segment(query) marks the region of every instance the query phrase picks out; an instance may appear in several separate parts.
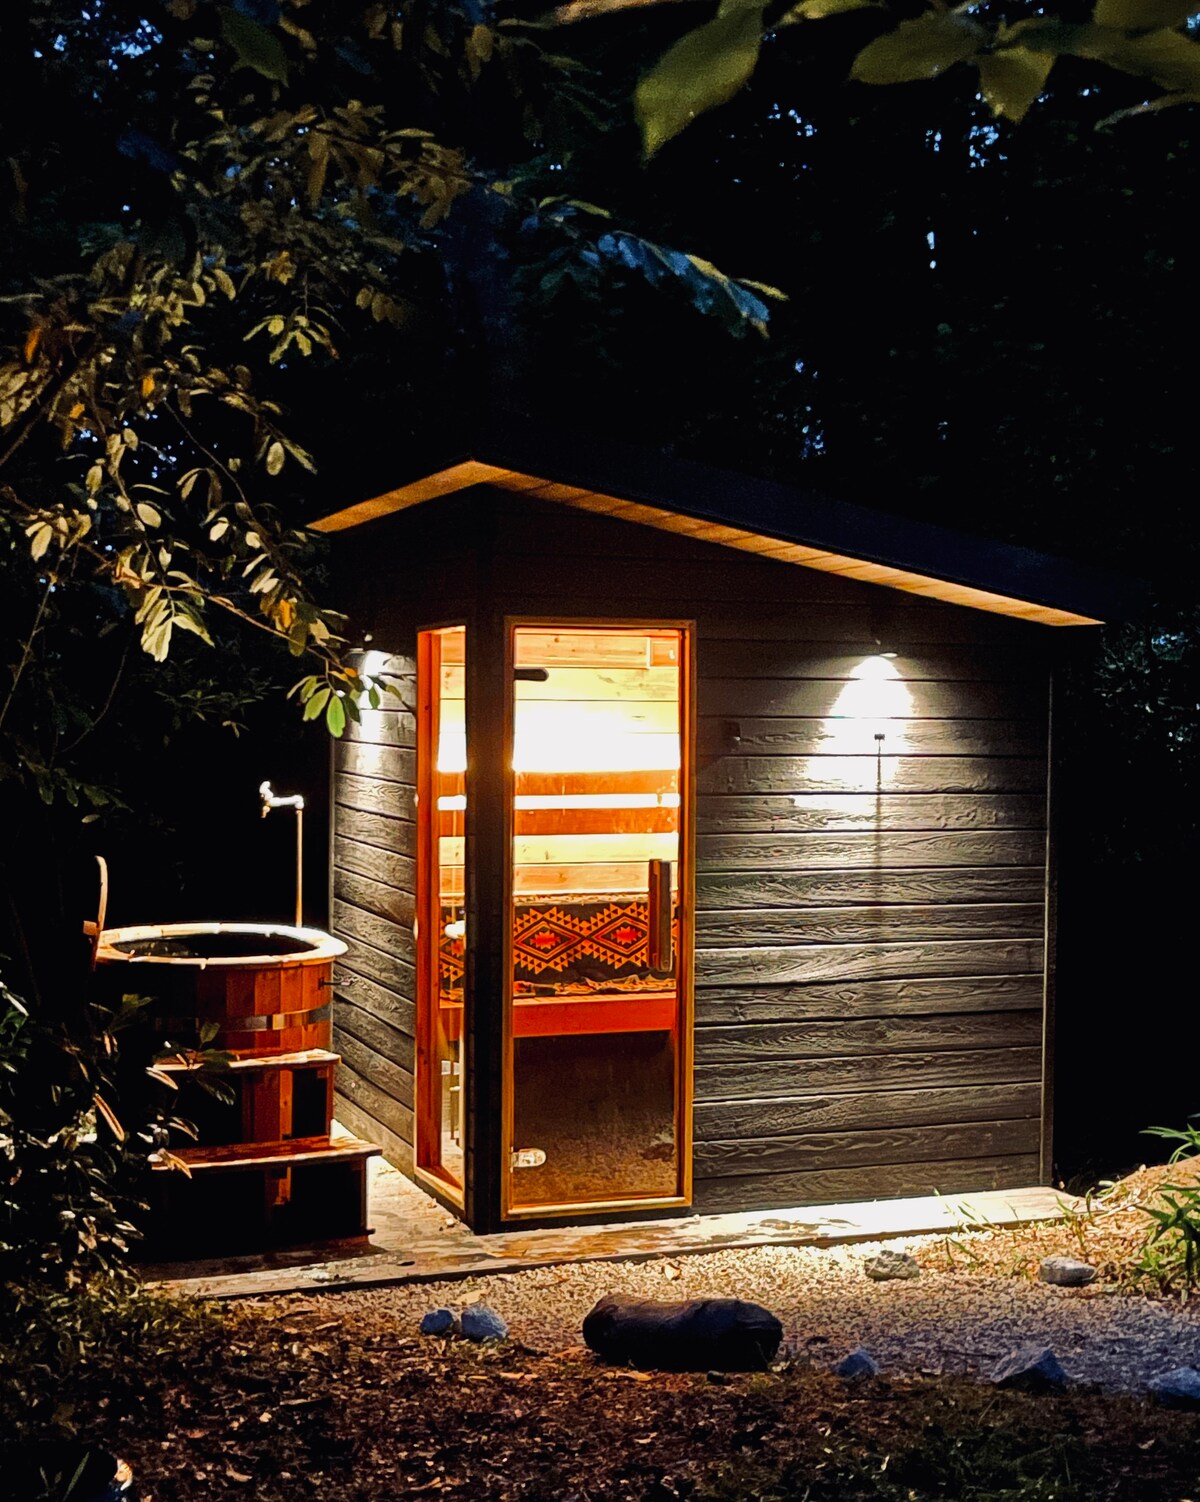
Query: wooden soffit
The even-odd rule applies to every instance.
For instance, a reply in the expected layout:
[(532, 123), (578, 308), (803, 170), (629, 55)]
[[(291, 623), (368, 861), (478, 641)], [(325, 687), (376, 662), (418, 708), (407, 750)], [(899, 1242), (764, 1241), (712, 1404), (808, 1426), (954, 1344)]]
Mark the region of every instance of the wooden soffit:
[(1096, 626), (1103, 622), (1098, 618), (961, 583), (890, 564), (807, 545), (649, 503), (550, 481), (536, 475), (471, 459), (457, 463), (404, 486), (343, 509), (311, 524), (312, 530), (328, 534), (343, 531), (478, 484), (485, 484), (744, 551), (775, 561), (784, 562), (944, 602), (1050, 626)]

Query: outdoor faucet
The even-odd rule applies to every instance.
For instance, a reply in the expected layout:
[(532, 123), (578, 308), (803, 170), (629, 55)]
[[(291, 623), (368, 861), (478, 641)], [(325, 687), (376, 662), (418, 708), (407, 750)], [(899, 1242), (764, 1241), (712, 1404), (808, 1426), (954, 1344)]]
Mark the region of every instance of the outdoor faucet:
[(268, 779), (260, 783), (261, 817), (265, 818), (273, 808), (293, 808), (296, 815), (296, 869), (295, 892), (295, 927), (303, 927), (302, 903), (303, 899), (303, 814), (305, 803), (303, 795), (275, 795)]

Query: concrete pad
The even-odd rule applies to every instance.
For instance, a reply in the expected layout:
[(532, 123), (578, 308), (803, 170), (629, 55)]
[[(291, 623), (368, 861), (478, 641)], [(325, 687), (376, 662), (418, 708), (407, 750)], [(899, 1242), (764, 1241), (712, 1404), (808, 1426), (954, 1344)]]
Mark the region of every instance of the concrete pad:
[(374, 1230), (366, 1242), (289, 1249), (250, 1256), (146, 1267), (142, 1275), (166, 1290), (204, 1297), (238, 1298), (396, 1283), (448, 1280), (569, 1262), (641, 1260), (760, 1245), (830, 1245), (1058, 1219), (1084, 1202), (1055, 1189), (1039, 1187), (728, 1214), (675, 1216), (648, 1221), (507, 1231), (478, 1237), (385, 1161), (376, 1158), (369, 1166), (370, 1208)]

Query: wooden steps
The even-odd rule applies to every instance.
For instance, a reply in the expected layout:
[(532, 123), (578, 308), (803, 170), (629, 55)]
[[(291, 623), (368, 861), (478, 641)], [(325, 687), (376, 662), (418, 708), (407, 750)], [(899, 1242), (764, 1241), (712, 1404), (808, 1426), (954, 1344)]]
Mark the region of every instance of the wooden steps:
[[(331, 1136), (334, 1077), (341, 1056), (324, 1048), (233, 1057), (226, 1070), (214, 1075), (184, 1056), (159, 1065), (180, 1085), (179, 1116), (197, 1127), (198, 1141), (182, 1138), (170, 1143), (151, 1178), (153, 1213), (146, 1249), (151, 1257), (194, 1258), (330, 1240), (357, 1240), (367, 1236), (367, 1164), (382, 1149), (358, 1138)], [(228, 1087), (216, 1096), (211, 1091), (214, 1082)]]
[[(235, 1057), (230, 1060), (227, 1067), (232, 1073), (263, 1072), (320, 1068), (329, 1065), (336, 1066), (341, 1056), (327, 1050), (318, 1048), (298, 1052), (277, 1054)], [(198, 1073), (204, 1066), (184, 1058), (162, 1061), (156, 1067), (165, 1072), (185, 1075)]]
[[(382, 1152), (379, 1147), (353, 1137), (339, 1138), (315, 1136), (268, 1143), (238, 1143), (211, 1147), (199, 1146), (174, 1151), (173, 1156), (186, 1164), (190, 1173), (289, 1168), (306, 1163), (364, 1161)], [(158, 1162), (153, 1164), (155, 1171), (170, 1171), (170, 1163)]]

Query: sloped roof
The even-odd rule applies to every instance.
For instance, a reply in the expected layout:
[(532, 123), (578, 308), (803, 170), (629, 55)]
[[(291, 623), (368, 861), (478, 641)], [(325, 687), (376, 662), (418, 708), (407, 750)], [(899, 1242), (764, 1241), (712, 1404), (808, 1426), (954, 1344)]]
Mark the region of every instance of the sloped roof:
[(989, 541), (834, 499), (814, 491), (719, 469), (609, 441), (548, 431), (519, 418), (505, 418), (474, 433), (460, 450), (425, 465), (403, 484), (326, 516), (312, 524), (316, 531), (336, 533), (483, 483), (845, 577), (951, 603), (1052, 626), (1093, 625), (1134, 615), (1144, 604), (1145, 585), (1014, 545)]

